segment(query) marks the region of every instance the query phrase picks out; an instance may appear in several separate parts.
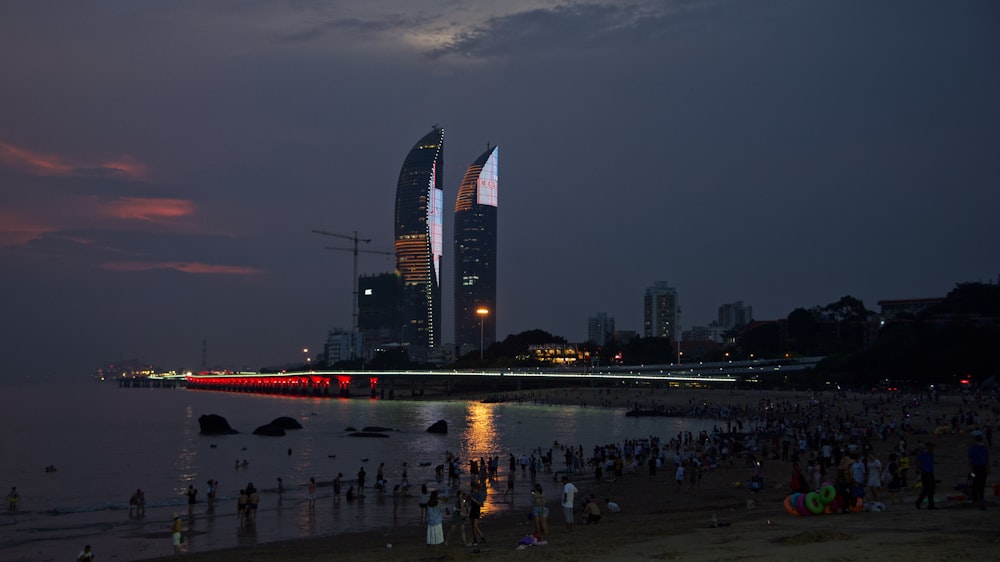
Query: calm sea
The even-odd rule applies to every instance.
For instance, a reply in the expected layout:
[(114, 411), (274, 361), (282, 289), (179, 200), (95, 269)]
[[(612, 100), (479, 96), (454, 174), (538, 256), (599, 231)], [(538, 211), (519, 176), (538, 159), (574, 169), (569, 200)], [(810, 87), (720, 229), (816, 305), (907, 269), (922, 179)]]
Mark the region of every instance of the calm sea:
[[(392, 522), (392, 499), (369, 490), (364, 502), (333, 502), (329, 483), (339, 471), (344, 474), (345, 489), (363, 467), (372, 483), (381, 462), (390, 485), (398, 483), (404, 462), (408, 464), (412, 494), (425, 482), (436, 487), (433, 466), (443, 462), (447, 451), (466, 459), (500, 454), (503, 469), (506, 455), (551, 448), (555, 442), (584, 446), (588, 454), (594, 445), (656, 435), (668, 437), (682, 431), (710, 430), (711, 421), (659, 418), (629, 418), (620, 410), (547, 405), (298, 398), (173, 389), (122, 389), (111, 383), (83, 383), (23, 384), (0, 387), (3, 394), (0, 486), (16, 486), (22, 498), (15, 514), (4, 510), (0, 519), (0, 559), (11, 561), (68, 560), (89, 543), (101, 560), (137, 560), (170, 555), (169, 524), (174, 511), (186, 517), (190, 551), (206, 551), (235, 546), (372, 529), (386, 529), (388, 535), (402, 527), (420, 527), (416, 498), (405, 499), (396, 522)], [(263, 495), (257, 524), (250, 530), (239, 525), (234, 511), (238, 490), (251, 481)], [(252, 430), (280, 416), (294, 417), (305, 427), (281, 437), (253, 436)], [(240, 434), (225, 436), (200, 436), (198, 418), (205, 413), (223, 415)], [(395, 429), (387, 439), (349, 437), (347, 427), (381, 426)], [(129, 517), (128, 499), (137, 488), (144, 489), (148, 508), (143, 518)], [(207, 513), (204, 495), (209, 478), (221, 482), (214, 513)], [(311, 476), (321, 483), (315, 509), (308, 510), (306, 486)], [(185, 491), (191, 483), (200, 491), (193, 518), (188, 519)], [(426, 428), (442, 418), (450, 425), (448, 435), (426, 434)], [(527, 483), (519, 482), (516, 490), (526, 498), (514, 504), (527, 505)], [(279, 496), (276, 489), (280, 476), (286, 491)], [(506, 509), (506, 505), (495, 501), (487, 509)], [(540, 478), (556, 494), (551, 478)], [(557, 449), (553, 459), (561, 466), (562, 455)]]

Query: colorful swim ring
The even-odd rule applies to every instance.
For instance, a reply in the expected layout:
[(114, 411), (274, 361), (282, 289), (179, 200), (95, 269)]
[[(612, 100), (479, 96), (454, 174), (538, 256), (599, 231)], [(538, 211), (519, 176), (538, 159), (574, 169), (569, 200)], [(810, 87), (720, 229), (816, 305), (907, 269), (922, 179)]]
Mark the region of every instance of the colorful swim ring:
[(792, 496), (790, 495), (785, 498), (783, 505), (784, 509), (790, 514), (794, 516), (799, 516), (801, 515), (798, 511), (792, 504)]
[(824, 485), (820, 490), (819, 494), (821, 502), (825, 505), (831, 504), (836, 497), (837, 493), (835, 487), (831, 485)]
[(821, 514), (823, 510), (824, 505), (820, 499), (820, 495), (815, 492), (809, 492), (805, 498), (805, 507), (813, 514)]
[(795, 501), (795, 505), (799, 512), (803, 515), (808, 515), (811, 513), (806, 506), (805, 502), (806, 498), (806, 494), (802, 494), (800, 493)]

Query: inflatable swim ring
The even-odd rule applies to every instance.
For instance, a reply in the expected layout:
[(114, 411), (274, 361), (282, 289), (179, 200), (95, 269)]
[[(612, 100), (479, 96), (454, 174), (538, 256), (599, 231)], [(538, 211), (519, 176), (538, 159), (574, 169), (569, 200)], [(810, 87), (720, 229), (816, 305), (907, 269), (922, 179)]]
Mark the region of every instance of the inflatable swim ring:
[(800, 516), (800, 514), (797, 510), (792, 504), (792, 496), (790, 495), (784, 499), (783, 505), (784, 509), (790, 514), (794, 516)]
[(820, 499), (825, 506), (832, 503), (836, 497), (836, 489), (831, 485), (826, 485), (821, 488), (819, 493)]
[(823, 510), (824, 505), (820, 499), (820, 495), (815, 492), (806, 493), (805, 504), (806, 508), (813, 514), (821, 514)]

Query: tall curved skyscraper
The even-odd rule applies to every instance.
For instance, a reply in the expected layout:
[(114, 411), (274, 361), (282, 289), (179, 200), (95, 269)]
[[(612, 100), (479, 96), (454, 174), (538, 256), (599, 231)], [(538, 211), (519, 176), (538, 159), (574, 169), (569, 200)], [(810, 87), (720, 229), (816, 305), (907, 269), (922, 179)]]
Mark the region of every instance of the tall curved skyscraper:
[(403, 279), (403, 313), (402, 339), (404, 343), (431, 348), (440, 343), (441, 305), (441, 280), (443, 221), (443, 129), (435, 126), (432, 131), (419, 140), (408, 153), (401, 169), (397, 185), (395, 216), (395, 243), (396, 267)]
[(471, 164), (465, 175), (457, 196), (455, 214), (454, 252), (455, 256), (454, 286), (455, 342), (458, 346), (468, 345), (477, 348), (487, 347), (496, 340), (497, 234), (498, 159), (498, 146), (488, 149)]

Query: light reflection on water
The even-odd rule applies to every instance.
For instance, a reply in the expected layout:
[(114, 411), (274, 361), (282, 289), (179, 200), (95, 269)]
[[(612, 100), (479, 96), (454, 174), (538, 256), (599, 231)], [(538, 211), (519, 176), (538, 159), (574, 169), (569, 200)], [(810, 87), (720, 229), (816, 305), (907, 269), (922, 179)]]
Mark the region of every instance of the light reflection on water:
[[(198, 550), (399, 525), (420, 525), (413, 497), (401, 504), (399, 521), (392, 523), (392, 497), (368, 490), (365, 501), (334, 503), (328, 484), (338, 472), (344, 473), (345, 491), (363, 465), (372, 484), (379, 463), (384, 461), (390, 489), (400, 481), (405, 461), (413, 494), (423, 483), (436, 487), (434, 469), (450, 450), (462, 459), (462, 489), (468, 491), (468, 458), (499, 456), (503, 473), (508, 454), (550, 449), (554, 442), (583, 446), (588, 455), (594, 445), (654, 435), (668, 438), (681, 430), (695, 432), (713, 427), (710, 421), (656, 418), (626, 418), (622, 412), (592, 408), (463, 402), (417, 402), (358, 399), (314, 399), (166, 389), (121, 389), (108, 385), (93, 384), (54, 394), (51, 389), (7, 389), (10, 407), (0, 411), (0, 422), (19, 431), (4, 433), (5, 450), (18, 452), (0, 462), (0, 481), (18, 485), (25, 507), (16, 524), (0, 526), (0, 551), (15, 555), (9, 548), (52, 548), (54, 558), (76, 548), (79, 536), (101, 532), (102, 556), (135, 559), (135, 552), (120, 547), (147, 527), (150, 533), (161, 532), (172, 511), (187, 512), (183, 492), (192, 482), (199, 490), (198, 529), (205, 532), (192, 538), (192, 548)], [(261, 491), (261, 519), (255, 529), (240, 529), (235, 517), (236, 496), (249, 481)], [(305, 427), (281, 437), (253, 436), (252, 430), (280, 416), (294, 417)], [(239, 434), (211, 437), (199, 435), (198, 417), (207, 414), (221, 414)], [(127, 519), (129, 497), (138, 487), (147, 493), (147, 517), (141, 521)], [(374, 425), (395, 428), (388, 438), (349, 438), (346, 428)], [(215, 515), (205, 515), (205, 483), (210, 478), (220, 482)], [(40, 405), (53, 412), (76, 412), (80, 403), (89, 405), (86, 417), (34, 416)], [(305, 504), (309, 477), (320, 483), (314, 512)], [(449, 424), (448, 435), (428, 434), (425, 429), (440, 419)], [(62, 529), (73, 524), (80, 529), (70, 544)], [(277, 495), (276, 478), (284, 479), (286, 493)], [(41, 468), (54, 463), (60, 471), (48, 475)], [(79, 513), (79, 517), (51, 515), (52, 511)], [(488, 509), (508, 509), (503, 504), (487, 502)], [(553, 456), (557, 467), (563, 462), (558, 449)], [(247, 468), (233, 467), (246, 458)], [(32, 424), (20, 423), (29, 416)]]
[(498, 453), (498, 422), (496, 414), (496, 404), (490, 404), (471, 402), (467, 404), (467, 412), (465, 417), (466, 425), (461, 441), (462, 447), (461, 451), (464, 458), (470, 458), (482, 456), (487, 457)]

